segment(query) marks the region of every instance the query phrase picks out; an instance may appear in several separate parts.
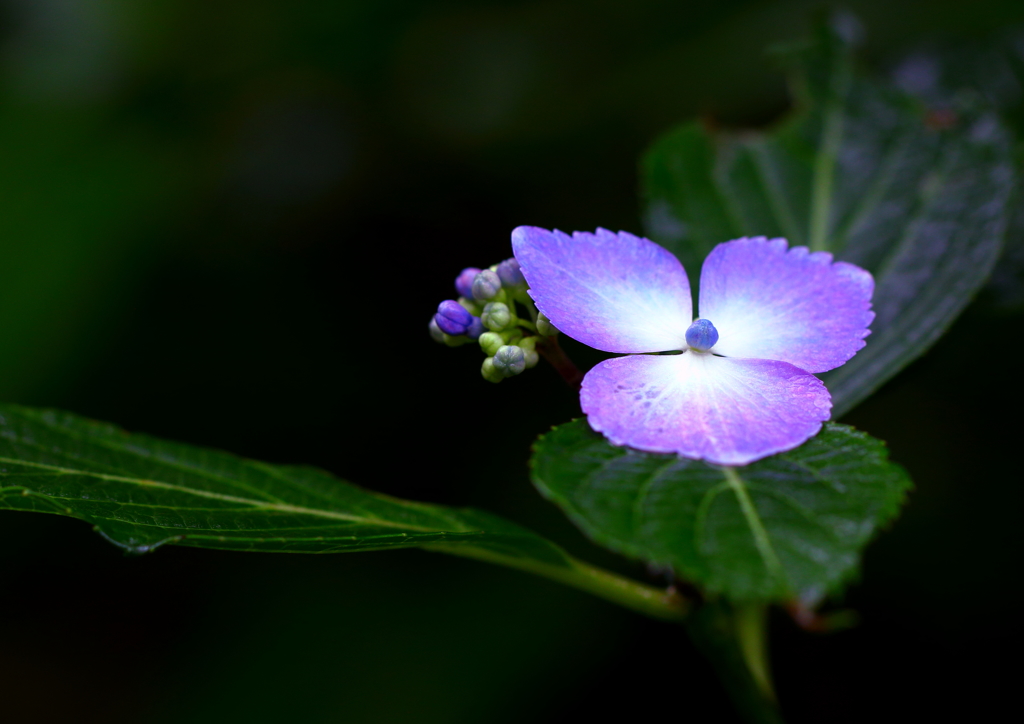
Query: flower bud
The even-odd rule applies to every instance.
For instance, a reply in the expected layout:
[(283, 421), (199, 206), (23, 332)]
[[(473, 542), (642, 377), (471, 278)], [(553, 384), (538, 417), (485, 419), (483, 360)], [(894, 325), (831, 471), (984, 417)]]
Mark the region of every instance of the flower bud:
[(543, 313), (539, 313), (536, 323), (538, 334), (545, 336), (554, 336), (558, 334), (558, 330), (553, 326), (548, 318)]
[(539, 354), (536, 350), (536, 345), (539, 338), (536, 336), (528, 336), (515, 343), (523, 350), (526, 363), (526, 369), (530, 369), (536, 366), (539, 361)]
[(512, 314), (509, 308), (506, 304), (499, 302), (493, 302), (487, 304), (484, 308), (481, 319), (485, 327), (494, 332), (498, 332), (509, 326), (513, 320)]
[(494, 357), (487, 357), (482, 364), (481, 373), (485, 380), (495, 383), (500, 382), (505, 376), (494, 366)]
[(465, 333), (468, 338), (472, 340), (477, 340), (485, 330), (483, 323), (479, 317), (474, 316), (470, 325)]
[(437, 324), (435, 319), (431, 318), (429, 325), (429, 332), (431, 337), (435, 342), (444, 343), (444, 334)]
[(437, 313), (434, 318), (437, 325), (443, 333), (453, 336), (465, 334), (474, 319), (473, 315), (456, 301), (446, 300), (439, 305)]
[(510, 288), (525, 286), (526, 282), (524, 277), (521, 271), (519, 262), (514, 258), (510, 258), (500, 263), (497, 268), (497, 274), (503, 286)]
[(495, 272), (488, 270), (484, 270), (477, 274), (472, 283), (472, 295), (476, 300), (485, 301), (492, 299), (497, 296), (501, 289), (501, 280)]
[(505, 341), (501, 335), (495, 332), (485, 332), (478, 338), (478, 343), (483, 351), (488, 357), (492, 357), (500, 347), (504, 345)]
[(493, 358), (493, 367), (505, 376), (509, 377), (520, 374), (526, 367), (526, 361), (524, 351), (519, 346), (504, 345), (495, 354)]
[(473, 281), (481, 269), (471, 267), (463, 269), (455, 281), (455, 286), (459, 295), (469, 299), (473, 299), (472, 288)]

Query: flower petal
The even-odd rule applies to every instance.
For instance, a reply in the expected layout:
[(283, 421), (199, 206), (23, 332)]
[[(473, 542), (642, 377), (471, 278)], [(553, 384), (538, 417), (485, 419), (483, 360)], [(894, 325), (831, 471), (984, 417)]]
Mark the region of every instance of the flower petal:
[(840, 366), (864, 346), (874, 314), (870, 309), (874, 283), (870, 273), (852, 264), (832, 261), (832, 255), (825, 252), (810, 253), (806, 247), (787, 248), (786, 239), (741, 238), (718, 245), (705, 259), (700, 280), (699, 309), (701, 317), (710, 320), (718, 330), (720, 338), (713, 351), (726, 356), (785, 361), (810, 372), (818, 373)]
[(585, 376), (581, 391), (581, 404), (593, 429), (604, 434), (615, 445), (625, 445), (646, 451), (674, 453), (723, 465), (741, 465), (796, 447), (817, 433), (829, 416), (831, 405), (830, 394), (818, 378), (785, 362), (719, 357), (709, 354), (687, 352), (680, 355), (649, 355), (614, 358), (600, 363)]
[(589, 346), (608, 352), (628, 353), (665, 351), (685, 348), (685, 333), (692, 321), (692, 304), (689, 283), (681, 263), (669, 251), (646, 239), (624, 232), (614, 233), (600, 228), (595, 233), (575, 232), (571, 237), (563, 232), (523, 226), (513, 230), (512, 238), (513, 249), (537, 306), (561, 332)]

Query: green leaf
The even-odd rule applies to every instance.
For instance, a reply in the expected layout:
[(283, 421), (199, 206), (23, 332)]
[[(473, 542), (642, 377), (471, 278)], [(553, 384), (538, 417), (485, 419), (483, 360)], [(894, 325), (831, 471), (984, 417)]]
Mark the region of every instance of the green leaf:
[(549, 577), (654, 616), (678, 619), (685, 609), (676, 597), (582, 563), (539, 535), (489, 513), (413, 502), (366, 491), (316, 468), (272, 465), (237, 457), (226, 453), (129, 433), (67, 413), (0, 405), (0, 509), (54, 513), (84, 520), (113, 543), (131, 553), (145, 553), (167, 544), (242, 551), (328, 553), (417, 547), (488, 561)]
[(830, 30), (822, 29), (819, 37), (796, 57), (797, 112), (768, 133), (715, 133), (691, 123), (669, 133), (657, 141), (643, 159), (647, 233), (678, 255), (693, 276), (704, 257), (717, 243), (742, 236), (784, 236), (793, 244), (833, 252), (837, 258), (863, 266), (875, 275), (875, 320), (866, 347), (844, 366), (822, 376), (832, 394), (836, 418), (849, 410), (935, 342), (987, 279), (1000, 252), (1014, 180), (1010, 137), (994, 113), (977, 106), (937, 111), (896, 88), (866, 79), (853, 70), (849, 46)]
[(880, 526), (895, 517), (911, 482), (903, 469), (888, 461), (884, 444), (848, 426), (828, 423), (822, 433), (797, 449), (739, 468), (720, 467), (671, 455), (645, 453), (611, 445), (582, 419), (555, 428), (537, 442), (532, 460), (533, 480), (543, 495), (556, 504), (594, 541), (620, 553), (669, 569), (709, 593), (722, 593), (737, 601), (784, 600), (798, 595), (813, 600), (838, 587), (856, 572), (860, 552)]

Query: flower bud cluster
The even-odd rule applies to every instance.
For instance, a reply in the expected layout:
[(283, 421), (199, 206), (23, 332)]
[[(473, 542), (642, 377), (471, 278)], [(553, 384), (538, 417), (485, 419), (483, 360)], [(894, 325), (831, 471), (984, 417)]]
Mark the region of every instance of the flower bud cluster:
[[(486, 357), (481, 369), (482, 377), (495, 383), (536, 366), (539, 359), (537, 345), (543, 338), (557, 334), (550, 321), (536, 310), (527, 292), (528, 286), (516, 259), (510, 258), (488, 269), (466, 268), (456, 277), (455, 286), (459, 296), (457, 300), (445, 300), (439, 306), (429, 325), (430, 336), (437, 342), (454, 347), (476, 341)], [(519, 316), (524, 308), (527, 315)]]

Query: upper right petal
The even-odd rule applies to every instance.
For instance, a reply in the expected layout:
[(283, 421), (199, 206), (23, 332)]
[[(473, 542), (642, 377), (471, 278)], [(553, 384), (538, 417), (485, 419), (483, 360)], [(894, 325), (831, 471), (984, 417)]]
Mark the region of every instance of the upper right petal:
[(513, 249), (537, 306), (561, 332), (587, 345), (606, 352), (623, 353), (659, 352), (686, 348), (685, 333), (692, 321), (692, 303), (689, 283), (683, 266), (673, 254), (651, 241), (625, 232), (614, 233), (600, 228), (594, 233), (576, 232), (571, 236), (560, 231), (522, 226), (512, 232)]
[(820, 373), (842, 365), (864, 346), (874, 314), (870, 309), (874, 283), (871, 273), (850, 263), (834, 262), (830, 252), (810, 252), (806, 247), (787, 248), (786, 240), (756, 237), (738, 239), (720, 244), (713, 249), (704, 262), (700, 280), (699, 313), (715, 325), (720, 337), (713, 351), (724, 356), (785, 361), (811, 373)]

